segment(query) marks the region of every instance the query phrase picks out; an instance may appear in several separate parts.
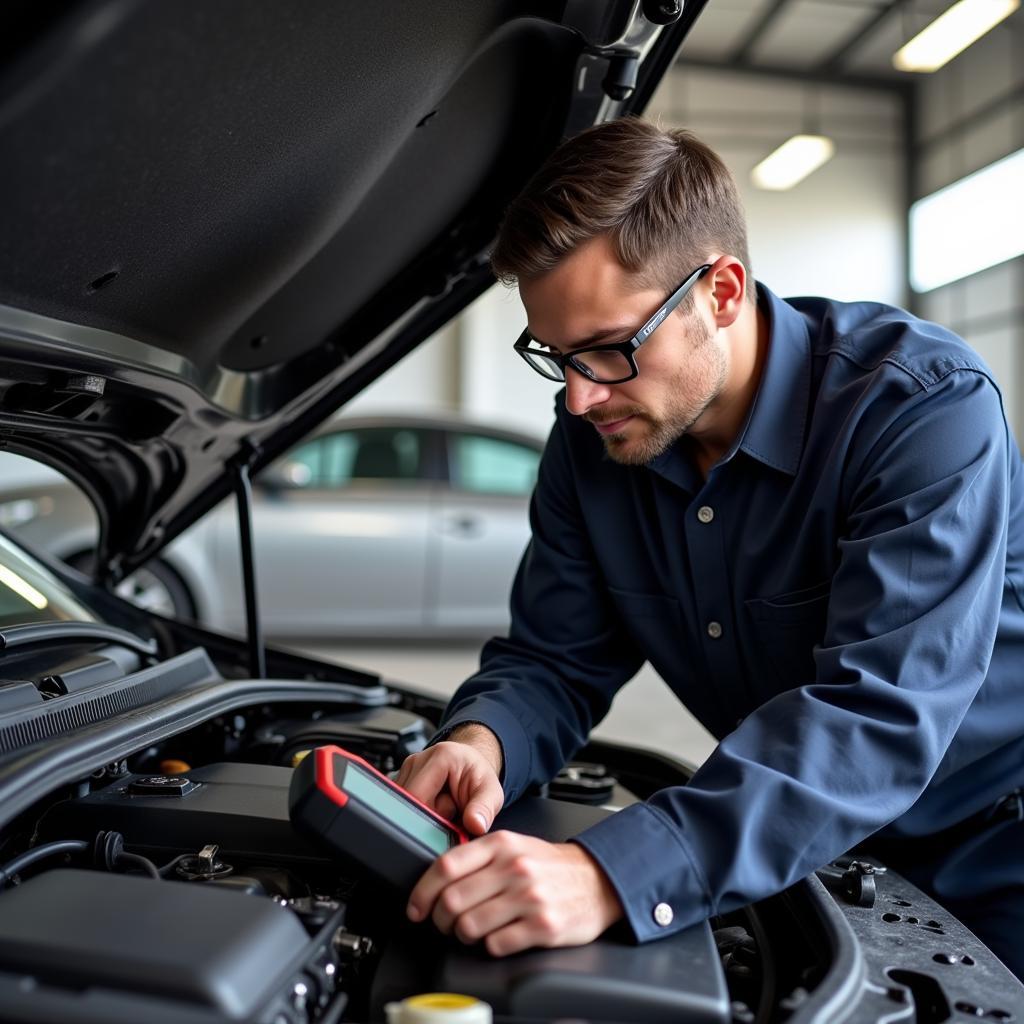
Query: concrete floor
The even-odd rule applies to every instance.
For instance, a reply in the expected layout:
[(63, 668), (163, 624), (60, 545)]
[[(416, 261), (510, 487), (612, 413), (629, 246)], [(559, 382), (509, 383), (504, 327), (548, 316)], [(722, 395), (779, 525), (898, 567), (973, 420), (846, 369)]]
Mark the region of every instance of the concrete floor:
[[(623, 742), (659, 751), (699, 765), (715, 747), (715, 740), (681, 705), (652, 669), (646, 666), (618, 695), (607, 717), (594, 731), (594, 737)], [(479, 644), (418, 645), (386, 643), (378, 644), (304, 644), (301, 649), (313, 656), (381, 674), (387, 680), (404, 683), (443, 696), (449, 696), (461, 682), (477, 668)]]

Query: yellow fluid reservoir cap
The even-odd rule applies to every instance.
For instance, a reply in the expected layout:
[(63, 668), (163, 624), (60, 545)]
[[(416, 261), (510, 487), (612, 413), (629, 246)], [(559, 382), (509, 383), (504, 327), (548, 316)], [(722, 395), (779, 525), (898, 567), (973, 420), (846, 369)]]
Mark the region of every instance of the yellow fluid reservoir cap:
[(187, 774), (191, 769), (191, 765), (184, 761), (179, 759), (165, 759), (160, 762), (160, 774), (170, 776)]
[(295, 768), (311, 753), (311, 749), (306, 749), (295, 752), (292, 756), (291, 761), (291, 766)]
[(493, 1015), (490, 1005), (470, 996), (452, 993), (427, 993), (406, 998), (399, 1003), (390, 1003), (385, 1006), (388, 1024), (492, 1024)]

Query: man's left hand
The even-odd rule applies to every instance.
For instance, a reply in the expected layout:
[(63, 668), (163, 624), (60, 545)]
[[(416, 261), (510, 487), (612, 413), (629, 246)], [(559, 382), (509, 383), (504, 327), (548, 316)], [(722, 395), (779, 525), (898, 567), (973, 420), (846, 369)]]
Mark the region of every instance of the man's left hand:
[(421, 921), (430, 916), (443, 934), (454, 934), (465, 944), (483, 940), (491, 955), (502, 956), (536, 946), (547, 947), (578, 945), (591, 941), (624, 915), (621, 903), (607, 876), (585, 849), (573, 843), (556, 844), (511, 832), (498, 831), (446, 852), (426, 871), (411, 893), (407, 910), (410, 920)]

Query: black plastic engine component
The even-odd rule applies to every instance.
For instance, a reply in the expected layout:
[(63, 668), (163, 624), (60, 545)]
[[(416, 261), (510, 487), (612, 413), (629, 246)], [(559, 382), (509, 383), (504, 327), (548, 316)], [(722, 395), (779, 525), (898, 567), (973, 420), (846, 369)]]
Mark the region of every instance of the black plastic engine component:
[[(724, 974), (709, 923), (705, 922), (656, 942), (639, 946), (616, 928), (587, 946), (568, 949), (530, 952), (497, 961), (479, 947), (467, 947), (439, 936), (428, 942), (422, 926), (412, 926), (403, 920), (394, 920), (392, 936), (375, 973), (370, 1006), (379, 1015), (386, 1003), (423, 991), (451, 991), (469, 994), (490, 1003), (499, 1018), (546, 1020), (560, 1018), (652, 1024), (725, 1024), (730, 1021), (730, 1002)], [(494, 829), (509, 829), (556, 842), (564, 841), (608, 816), (609, 811), (597, 807), (526, 796), (503, 810), (494, 823)]]
[(193, 788), (154, 784), (154, 776), (127, 775), (96, 793), (55, 806), (44, 819), (40, 830), (45, 838), (91, 838), (101, 829), (121, 831), (127, 846), (160, 861), (216, 843), (222, 860), (287, 865), (314, 864), (323, 867), (332, 863), (329, 855), (295, 831), (288, 814), (288, 790), (293, 770), (276, 766), (229, 763), (204, 766), (176, 779), (186, 778)]
[[(859, 872), (871, 866), (873, 900), (857, 900), (851, 892), (834, 893), (859, 950), (876, 954), (868, 957), (867, 980), (879, 990), (888, 991), (890, 1001), (914, 1007), (916, 1021), (943, 1021), (961, 1017), (955, 1011), (989, 1021), (1021, 1021), (1024, 1017), (1024, 1000), (1019, 982), (983, 943), (955, 917), (893, 870), (863, 860), (839, 861), (839, 870)], [(893, 965), (895, 950), (899, 950), (899, 966)], [(825, 877), (824, 884), (834, 881)]]
[(642, 947), (629, 941), (608, 936), (582, 947), (528, 952), (510, 958), (492, 959), (481, 947), (466, 947), (451, 939), (425, 943), (423, 932), (405, 923), (397, 928), (377, 968), (371, 1000), (376, 1013), (388, 1002), (422, 991), (450, 991), (470, 994), (489, 1003), (500, 1019), (529, 1020), (569, 1019), (596, 1022), (643, 1022), (647, 1024), (726, 1024), (731, 1020), (730, 998), (712, 934), (706, 922)]
[(571, 802), (599, 806), (610, 803), (613, 797), (617, 780), (603, 765), (583, 762), (571, 762), (565, 766), (549, 784), (548, 791), (550, 796)]
[[(346, 896), (345, 921), (360, 934), (388, 937), (374, 973), (369, 1005), (378, 1014), (384, 1002), (420, 992), (447, 988), (479, 996), (508, 1017), (549, 1019), (553, 1014), (616, 1021), (728, 1022), (729, 1000), (725, 980), (708, 923), (641, 947), (614, 932), (580, 949), (534, 953), (494, 962), (481, 951), (444, 940), (428, 926), (411, 926), (404, 920), (403, 901), (392, 905), (379, 885), (360, 884)], [(236, 865), (238, 873), (209, 881), (160, 881), (92, 873), (71, 873), (94, 883), (82, 920), (101, 919), (109, 881), (153, 886), (135, 908), (146, 920), (131, 923), (134, 934), (125, 944), (162, 942), (164, 924), (150, 928), (150, 917), (163, 918), (163, 891), (186, 901), (196, 918), (170, 917), (184, 933), (201, 930), (203, 921), (217, 917), (221, 903), (205, 901), (226, 896), (290, 916), (259, 895), (259, 865), (280, 865), (307, 877), (362, 879), (366, 871), (324, 855), (295, 831), (288, 817), (288, 790), (293, 770), (275, 766), (228, 763), (212, 765), (186, 773), (196, 788), (182, 795), (165, 796), (163, 785), (137, 796), (139, 775), (125, 775), (94, 794), (54, 806), (42, 822), (41, 838), (93, 838), (100, 828), (122, 832), (127, 845), (160, 861), (216, 843), (220, 850), (207, 850), (213, 875), (218, 862)], [(605, 808), (529, 796), (502, 810), (494, 826), (562, 842), (607, 816)], [(224, 925), (226, 955), (254, 940), (254, 923), (241, 916)], [(7, 894), (0, 893), (2, 934), (22, 935), (22, 923), (8, 920)], [(65, 956), (63, 947), (41, 946), (51, 958)], [(74, 941), (87, 945), (95, 936), (87, 927)], [(141, 1012), (134, 1019), (156, 1022), (168, 1019)], [(34, 887), (49, 876), (69, 872), (51, 871), (28, 882)], [(58, 926), (74, 931), (78, 918)], [(50, 1014), (54, 1020), (90, 1019)], [(3, 995), (3, 965), (0, 961), (0, 1003)], [(263, 964), (258, 948), (252, 962)], [(221, 888), (234, 881), (239, 891)], [(182, 1013), (174, 1024), (191, 1020)], [(107, 967), (120, 978), (121, 967)]]
[(262, 759), (289, 766), (296, 754), (319, 746), (338, 745), (362, 758), (382, 772), (389, 772), (397, 768), (408, 755), (423, 750), (428, 739), (428, 729), (433, 730), (422, 717), (399, 708), (379, 707), (323, 716), (312, 721), (308, 719), (280, 720), (261, 727), (256, 732), (252, 752)]
[(296, 916), (269, 900), (205, 886), (98, 872), (63, 869), (48, 871), (0, 895), (0, 1003), (8, 1013), (25, 1012), (28, 1019), (49, 1020), (173, 1024), (231, 1021), (313, 1021), (335, 996), (334, 981), (338, 966), (330, 940), (344, 921), (340, 910), (311, 938)]

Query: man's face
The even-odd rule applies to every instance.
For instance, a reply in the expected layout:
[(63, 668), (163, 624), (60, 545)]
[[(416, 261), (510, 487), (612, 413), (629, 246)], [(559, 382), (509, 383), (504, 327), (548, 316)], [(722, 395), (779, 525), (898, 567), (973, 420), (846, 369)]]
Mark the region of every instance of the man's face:
[[(686, 316), (677, 312), (669, 315), (635, 354), (639, 376), (622, 384), (598, 384), (567, 366), (566, 373), (566, 406), (569, 412), (581, 416), (599, 432), (610, 457), (623, 464), (645, 464), (670, 447), (686, 432), (699, 433), (713, 415), (728, 374), (727, 353), (702, 311), (700, 281), (691, 293), (695, 310)], [(563, 354), (585, 346), (628, 340), (669, 297), (661, 288), (640, 283), (620, 265), (607, 238), (602, 235), (581, 246), (542, 277), (520, 282), (520, 293), (527, 311), (531, 333)]]

